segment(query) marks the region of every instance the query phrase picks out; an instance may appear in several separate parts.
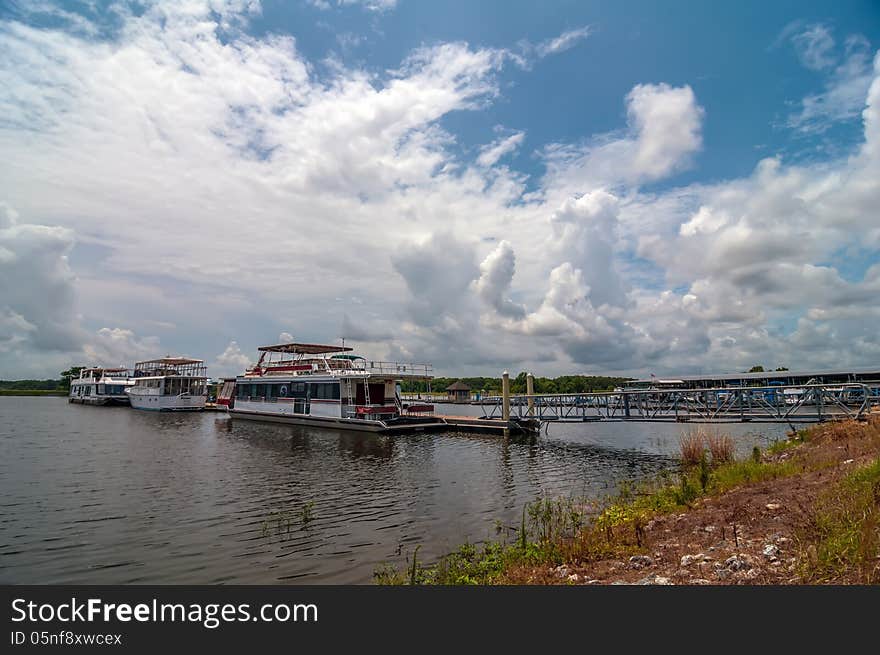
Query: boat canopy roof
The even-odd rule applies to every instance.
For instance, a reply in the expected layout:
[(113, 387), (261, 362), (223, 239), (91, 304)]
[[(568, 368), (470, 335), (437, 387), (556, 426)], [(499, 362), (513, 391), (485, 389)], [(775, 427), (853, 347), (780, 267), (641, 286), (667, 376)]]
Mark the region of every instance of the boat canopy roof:
[(152, 364), (160, 364), (172, 366), (176, 366), (190, 364), (199, 364), (203, 363), (203, 360), (183, 357), (177, 357), (165, 356), (167, 357), (138, 362), (137, 365)]
[(338, 353), (352, 351), (352, 348), (342, 346), (300, 343), (289, 343), (260, 347), (257, 351), (264, 352), (274, 352), (294, 354), (310, 354), (314, 355), (321, 354)]
[(99, 366), (95, 367), (90, 367), (82, 369), (80, 373), (91, 373), (96, 372), (111, 373), (115, 373), (126, 372), (130, 370), (125, 367), (102, 367)]

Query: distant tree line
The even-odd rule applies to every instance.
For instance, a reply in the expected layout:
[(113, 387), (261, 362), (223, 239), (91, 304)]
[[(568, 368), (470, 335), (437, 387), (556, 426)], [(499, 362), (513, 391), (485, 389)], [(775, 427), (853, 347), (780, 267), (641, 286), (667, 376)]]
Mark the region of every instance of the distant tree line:
[(0, 380), (0, 390), (25, 390), (30, 391), (37, 390), (58, 391), (67, 389), (68, 385), (66, 381), (60, 379), (56, 380), (51, 379), (39, 380), (29, 380)]
[(61, 378), (57, 379), (50, 379), (38, 380), (34, 379), (14, 380), (0, 380), (0, 390), (31, 391), (65, 391), (69, 390), (70, 382), (72, 378), (78, 377), (79, 373), (84, 367), (76, 366), (60, 373)]
[[(569, 393), (581, 393), (610, 391), (617, 387), (623, 386), (634, 379), (625, 377), (568, 375), (554, 378), (542, 377), (534, 377), (535, 393), (542, 394)], [(480, 391), (488, 393), (501, 393), (501, 377), (437, 377), (430, 381), (431, 392), (443, 393), (448, 386), (460, 380), (471, 388), (471, 391)], [(427, 382), (422, 380), (406, 380), (402, 382), (402, 391), (408, 393), (427, 392)], [(526, 393), (526, 372), (521, 372), (510, 380), (511, 393)]]

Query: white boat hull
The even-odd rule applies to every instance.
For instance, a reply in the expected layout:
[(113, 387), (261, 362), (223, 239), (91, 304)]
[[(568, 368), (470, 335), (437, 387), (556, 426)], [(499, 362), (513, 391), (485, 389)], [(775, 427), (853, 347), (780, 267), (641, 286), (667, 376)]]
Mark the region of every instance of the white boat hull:
[(129, 405), (129, 396), (109, 395), (102, 396), (98, 395), (91, 396), (72, 396), (68, 398), (70, 403), (99, 406), (118, 405)]
[(438, 429), (447, 427), (444, 422), (432, 420), (414, 421), (401, 424), (388, 424), (383, 421), (377, 420), (350, 418), (331, 417), (297, 414), (282, 415), (274, 413), (237, 409), (233, 407), (227, 411), (232, 419), (242, 419), (285, 424), (364, 432), (380, 433), (401, 432), (416, 432), (427, 429)]
[(204, 409), (207, 397), (204, 395), (193, 396), (185, 394), (175, 396), (171, 395), (145, 394), (141, 394), (129, 393), (129, 399), (132, 408), (137, 409), (161, 411), (199, 411)]

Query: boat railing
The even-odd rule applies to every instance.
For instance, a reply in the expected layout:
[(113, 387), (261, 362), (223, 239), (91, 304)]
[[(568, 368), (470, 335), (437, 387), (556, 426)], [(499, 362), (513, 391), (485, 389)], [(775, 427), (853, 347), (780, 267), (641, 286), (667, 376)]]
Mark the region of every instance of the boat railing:
[(380, 375), (385, 375), (406, 378), (412, 377), (417, 378), (429, 378), (433, 377), (433, 364), (421, 363), (393, 362), (362, 360), (358, 360), (353, 363), (353, 370), (363, 370), (371, 374)]

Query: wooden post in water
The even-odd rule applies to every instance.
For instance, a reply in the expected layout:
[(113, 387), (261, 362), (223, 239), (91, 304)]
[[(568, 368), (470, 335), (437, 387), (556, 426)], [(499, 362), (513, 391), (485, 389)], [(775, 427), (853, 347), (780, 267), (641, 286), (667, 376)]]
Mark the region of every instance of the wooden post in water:
[(510, 386), (509, 373), (505, 370), (502, 375), (502, 419), (507, 423), (510, 419)]
[(533, 396), (534, 394), (534, 379), (533, 375), (529, 372), (526, 378), (526, 392), (528, 396), (527, 402), (528, 406), (528, 416), (533, 418), (534, 414), (534, 408), (535, 404)]

